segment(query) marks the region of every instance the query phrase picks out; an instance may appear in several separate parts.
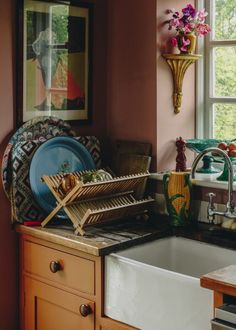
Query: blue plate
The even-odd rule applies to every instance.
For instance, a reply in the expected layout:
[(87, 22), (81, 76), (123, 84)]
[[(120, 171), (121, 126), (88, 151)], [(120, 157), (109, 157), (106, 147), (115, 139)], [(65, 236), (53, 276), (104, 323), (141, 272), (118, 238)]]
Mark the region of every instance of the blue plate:
[[(50, 213), (56, 206), (56, 202), (54, 197), (46, 184), (41, 181), (41, 177), (44, 175), (53, 175), (62, 172), (66, 173), (71, 172), (78, 171), (95, 169), (95, 164), (90, 154), (84, 146), (75, 139), (69, 137), (60, 136), (51, 139), (42, 144), (37, 150), (34, 155), (31, 162), (29, 175), (31, 188), (36, 201), (45, 212)], [(56, 215), (67, 219), (66, 213), (62, 210)]]

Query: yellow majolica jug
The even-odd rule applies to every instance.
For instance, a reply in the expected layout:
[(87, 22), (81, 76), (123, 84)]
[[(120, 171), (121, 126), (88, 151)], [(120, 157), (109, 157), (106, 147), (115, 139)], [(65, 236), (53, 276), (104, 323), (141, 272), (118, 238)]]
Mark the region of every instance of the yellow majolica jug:
[(170, 221), (173, 226), (184, 226), (190, 223), (190, 211), (191, 189), (191, 185), (190, 174), (187, 172), (170, 172), (172, 173), (165, 174), (163, 178), (163, 188), (166, 201), (167, 210), (170, 217)]

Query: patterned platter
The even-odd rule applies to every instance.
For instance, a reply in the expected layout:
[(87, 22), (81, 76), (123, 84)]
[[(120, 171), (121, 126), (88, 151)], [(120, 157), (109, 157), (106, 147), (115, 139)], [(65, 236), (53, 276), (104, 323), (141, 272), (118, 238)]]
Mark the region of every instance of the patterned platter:
[(12, 170), (11, 157), (12, 149), (17, 142), (33, 141), (38, 141), (43, 142), (53, 137), (58, 136), (75, 136), (74, 132), (69, 124), (61, 119), (54, 117), (44, 116), (40, 116), (42, 117), (37, 117), (23, 124), (14, 134), (11, 138), (5, 150), (3, 157), (1, 171), (1, 176), (4, 190), (9, 199), (10, 197), (10, 189), (12, 181)]
[(47, 214), (45, 212), (34, 198), (30, 185), (29, 172), (31, 161), (38, 148), (46, 141), (56, 136), (73, 137), (84, 146), (91, 155), (97, 169), (101, 167), (101, 150), (99, 140), (94, 136), (84, 136), (74, 137), (76, 135), (68, 123), (56, 117), (51, 117), (45, 116), (43, 117), (38, 117), (27, 122), (16, 131), (10, 140), (5, 150), (2, 163), (1, 174), (3, 186), (5, 192), (11, 203), (12, 215), (12, 221), (16, 221), (21, 223), (29, 221), (42, 221)]
[[(11, 192), (11, 198), (12, 212), (14, 220), (19, 222), (34, 221), (40, 221), (44, 219), (47, 214), (38, 204), (33, 195), (30, 184), (29, 171), (32, 159), (40, 146), (47, 142), (33, 140), (29, 141), (18, 142), (13, 146), (11, 154), (12, 173)], [(73, 138), (85, 147), (90, 154), (97, 168), (101, 168), (101, 153), (99, 140), (94, 136), (81, 136)]]

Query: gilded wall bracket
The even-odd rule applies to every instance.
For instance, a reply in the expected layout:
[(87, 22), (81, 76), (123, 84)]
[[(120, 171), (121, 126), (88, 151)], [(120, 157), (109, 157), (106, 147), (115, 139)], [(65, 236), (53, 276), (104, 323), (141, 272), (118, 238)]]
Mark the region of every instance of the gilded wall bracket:
[(191, 64), (196, 62), (201, 56), (201, 55), (176, 54), (175, 54), (163, 54), (162, 56), (165, 58), (168, 64), (171, 69), (173, 77), (174, 88), (173, 95), (173, 99), (174, 111), (176, 114), (180, 112), (180, 110), (182, 102), (182, 95), (183, 97), (182, 89), (183, 81), (185, 73), (188, 68)]

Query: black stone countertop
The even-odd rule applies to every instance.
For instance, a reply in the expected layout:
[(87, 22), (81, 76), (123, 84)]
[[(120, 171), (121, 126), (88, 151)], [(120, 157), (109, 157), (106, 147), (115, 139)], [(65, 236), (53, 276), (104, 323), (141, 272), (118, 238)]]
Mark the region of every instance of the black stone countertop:
[(52, 242), (97, 256), (107, 255), (113, 252), (156, 239), (172, 235), (172, 229), (168, 226), (166, 221), (164, 221), (157, 216), (154, 220), (148, 220), (124, 219), (114, 222), (88, 227), (86, 229), (85, 236), (79, 236), (74, 234), (74, 230), (72, 226), (54, 225), (49, 225), (43, 228), (41, 226), (33, 227), (22, 225), (17, 225), (15, 230), (21, 234), (28, 235), (48, 241)]
[(196, 223), (186, 227), (177, 227), (173, 228), (168, 225), (168, 218), (157, 215), (147, 220), (136, 220), (132, 219), (123, 221), (113, 222), (94, 227), (88, 227), (84, 236), (76, 236), (73, 232), (73, 227), (59, 226), (33, 227), (29, 227), (21, 225), (17, 225), (16, 229), (19, 233), (29, 235), (47, 240), (91, 254), (99, 256), (106, 255), (136, 245), (161, 238), (171, 236), (179, 236), (212, 244), (219, 246), (236, 250), (236, 231), (222, 229), (218, 226), (214, 226), (202, 223)]
[(186, 228), (173, 228), (172, 231), (173, 235), (192, 239), (211, 244), (218, 246), (236, 250), (236, 231), (229, 230), (221, 228), (219, 225), (211, 225), (203, 223), (198, 223), (194, 225)]

